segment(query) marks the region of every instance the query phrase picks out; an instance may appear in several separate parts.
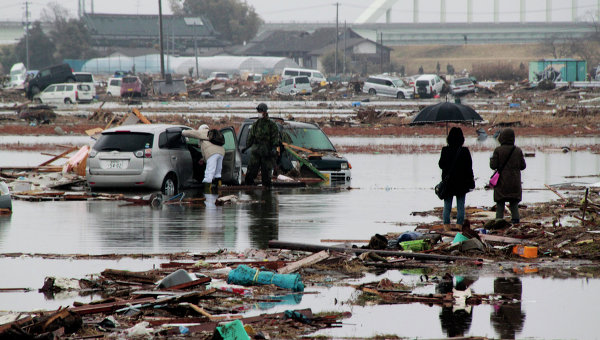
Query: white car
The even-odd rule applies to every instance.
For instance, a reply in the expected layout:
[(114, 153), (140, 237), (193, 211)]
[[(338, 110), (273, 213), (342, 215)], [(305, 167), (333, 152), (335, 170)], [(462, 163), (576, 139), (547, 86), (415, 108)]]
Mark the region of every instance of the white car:
[(310, 81), (307, 76), (301, 76), (285, 79), (283, 79), (275, 90), (276, 94), (287, 95), (309, 95), (312, 93), (312, 89)]
[(114, 78), (109, 78), (107, 85), (106, 91), (106, 95), (115, 97), (119, 97), (121, 96), (121, 92), (122, 78), (116, 78), (112, 77)]
[(92, 74), (93, 73), (85, 72), (72, 72), (75, 77), (77, 83), (81, 83), (88, 84), (92, 91), (92, 95), (94, 99), (96, 96), (96, 90), (95, 85), (96, 83)]
[(431, 98), (439, 94), (443, 91), (445, 83), (438, 75), (434, 74), (424, 74), (415, 79), (414, 92), (416, 97), (423, 98)]
[(369, 76), (363, 85), (363, 92), (372, 95), (388, 96), (400, 99), (410, 98), (414, 98), (414, 90), (401, 79), (396, 77), (392, 77), (383, 75), (377, 76)]
[(63, 103), (67, 104), (80, 103), (90, 103), (93, 99), (92, 91), (90, 85), (85, 83), (62, 83), (60, 84), (53, 84), (48, 86), (41, 92), (34, 96), (33, 101), (39, 103)]
[(320, 71), (312, 69), (292, 68), (287, 67), (282, 70), (281, 78), (284, 79), (291, 78), (299, 76), (305, 76), (309, 78), (311, 84), (318, 84), (326, 81), (325, 77)]
[(457, 95), (468, 93), (475, 92), (475, 86), (472, 80), (468, 78), (456, 78), (451, 81), (449, 86), (452, 94)]

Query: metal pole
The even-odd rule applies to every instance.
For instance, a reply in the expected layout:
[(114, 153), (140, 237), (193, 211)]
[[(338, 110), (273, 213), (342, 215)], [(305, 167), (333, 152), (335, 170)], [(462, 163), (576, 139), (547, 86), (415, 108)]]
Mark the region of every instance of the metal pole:
[(344, 23), (344, 44), (343, 63), (343, 73), (345, 77), (346, 71), (346, 63), (347, 45), (347, 29), (346, 20)]
[(27, 0), (25, 3), (25, 7), (26, 11), (25, 16), (26, 21), (25, 26), (25, 35), (26, 55), (26, 67), (28, 71), (30, 66), (29, 45), (29, 19), (28, 21), (29, 15), (28, 6), (29, 2)]
[(380, 73), (383, 73), (383, 32), (381, 32), (380, 35), (380, 48), (379, 46), (380, 52)]
[(198, 59), (197, 40), (197, 34), (196, 29), (197, 25), (194, 25), (194, 48), (195, 54), (196, 72), (196, 76), (198, 80), (199, 78), (199, 70)]
[(161, 0), (158, 0), (159, 14), (159, 32), (160, 54), (160, 61), (161, 75), (161, 79), (165, 79), (164, 57), (163, 38), (163, 30), (162, 13), (162, 9)]
[(336, 77), (338, 73), (338, 52), (339, 36), (338, 21), (339, 15), (338, 17), (339, 7), (339, 3), (337, 3), (335, 4), (336, 8), (336, 45), (335, 52), (334, 69)]

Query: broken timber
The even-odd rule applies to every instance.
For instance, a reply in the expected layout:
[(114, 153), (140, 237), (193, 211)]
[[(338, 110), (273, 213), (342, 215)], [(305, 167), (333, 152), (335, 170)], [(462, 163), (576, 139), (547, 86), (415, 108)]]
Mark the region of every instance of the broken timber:
[(287, 151), (303, 165), (310, 169), (312, 171), (323, 180), (327, 180), (327, 177), (323, 174), (317, 169), (308, 161), (304, 158), (299, 155), (294, 151), (292, 149), (290, 146), (285, 146), (286, 151)]
[(382, 250), (368, 249), (345, 247), (329, 246), (305, 244), (299, 243), (285, 242), (274, 240), (270, 240), (268, 243), (269, 248), (273, 248), (314, 252), (318, 252), (324, 250), (351, 253), (360, 253), (371, 252), (383, 256), (393, 256), (409, 258), (425, 261), (429, 260), (432, 261), (457, 261), (461, 260), (466, 261), (472, 261), (473, 258), (457, 256), (419, 253), (395, 251), (391, 250)]

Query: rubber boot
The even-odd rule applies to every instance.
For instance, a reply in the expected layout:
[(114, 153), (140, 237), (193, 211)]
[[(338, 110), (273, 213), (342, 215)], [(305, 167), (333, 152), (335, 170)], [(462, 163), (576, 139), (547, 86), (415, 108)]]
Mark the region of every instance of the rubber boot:
[(222, 186), (222, 182), (221, 178), (214, 178), (212, 182), (213, 188), (214, 191), (218, 191), (221, 186)]
[(212, 183), (203, 183), (203, 192), (206, 194), (211, 194), (212, 192)]

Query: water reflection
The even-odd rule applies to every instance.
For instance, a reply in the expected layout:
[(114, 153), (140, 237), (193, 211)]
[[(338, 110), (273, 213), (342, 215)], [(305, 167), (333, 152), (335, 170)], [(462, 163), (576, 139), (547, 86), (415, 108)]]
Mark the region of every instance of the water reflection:
[(517, 333), (521, 332), (526, 319), (525, 314), (522, 310), (521, 306), (522, 292), (522, 283), (519, 277), (498, 277), (493, 282), (494, 293), (502, 295), (508, 298), (512, 298), (514, 303), (499, 303), (494, 305), (490, 318), (491, 323), (496, 331), (502, 339), (515, 339)]
[[(441, 308), (439, 316), (441, 327), (448, 337), (463, 336), (468, 333), (473, 319), (472, 310), (472, 306), (467, 306), (465, 301), (458, 299), (452, 304), (444, 304)], [(456, 276), (456, 284), (454, 284), (452, 276), (446, 274), (436, 286), (436, 292), (443, 294), (447, 294), (455, 290), (461, 292), (470, 291), (470, 287), (479, 278), (470, 276)]]
[(276, 191), (268, 190), (255, 190), (246, 192), (252, 201), (258, 201), (248, 210), (249, 218), (249, 230), (251, 242), (261, 248), (267, 248), (269, 240), (277, 240), (279, 237), (279, 202)]

